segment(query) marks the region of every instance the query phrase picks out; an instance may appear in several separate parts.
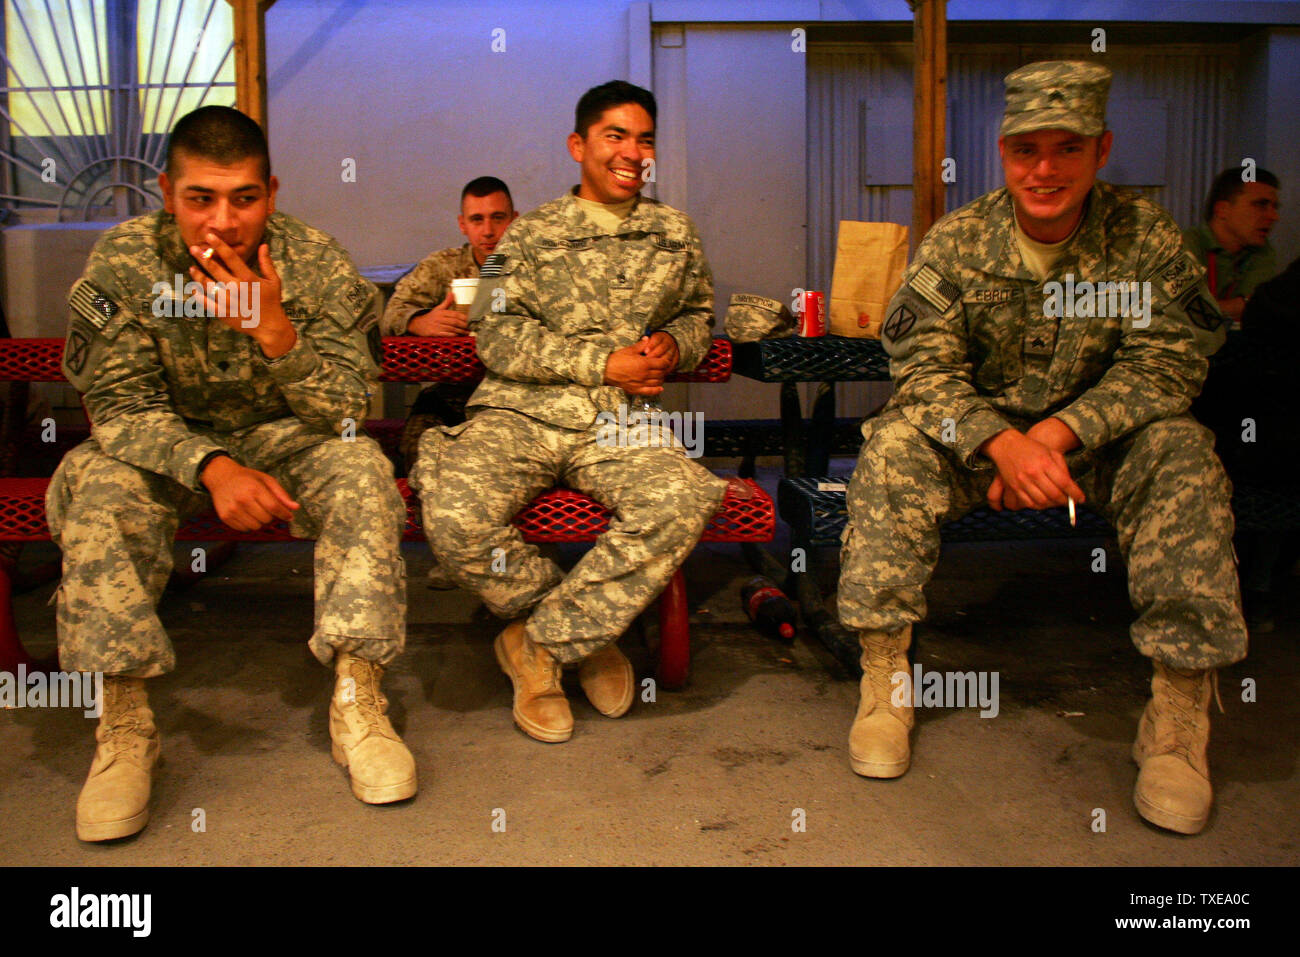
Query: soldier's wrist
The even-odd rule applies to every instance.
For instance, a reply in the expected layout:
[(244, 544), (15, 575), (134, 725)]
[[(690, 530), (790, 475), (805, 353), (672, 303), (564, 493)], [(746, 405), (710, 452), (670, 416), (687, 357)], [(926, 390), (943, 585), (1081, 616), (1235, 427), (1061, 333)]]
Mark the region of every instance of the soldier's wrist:
[(208, 470), (211, 465), (218, 459), (223, 458), (229, 459), (232, 464), (237, 464), (228, 451), (221, 449), (217, 449), (206, 454), (200, 461), (196, 470), (196, 474), (201, 484), (205, 484)]

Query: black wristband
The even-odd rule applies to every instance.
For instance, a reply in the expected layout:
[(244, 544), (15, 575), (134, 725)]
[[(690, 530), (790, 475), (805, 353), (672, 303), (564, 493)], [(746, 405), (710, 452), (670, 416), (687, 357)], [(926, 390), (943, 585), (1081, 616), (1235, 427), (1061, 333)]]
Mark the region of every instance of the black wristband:
[(233, 458), (228, 451), (221, 449), (217, 449), (206, 454), (199, 462), (196, 471), (196, 480), (201, 483), (201, 477), (208, 464), (216, 458), (222, 456)]

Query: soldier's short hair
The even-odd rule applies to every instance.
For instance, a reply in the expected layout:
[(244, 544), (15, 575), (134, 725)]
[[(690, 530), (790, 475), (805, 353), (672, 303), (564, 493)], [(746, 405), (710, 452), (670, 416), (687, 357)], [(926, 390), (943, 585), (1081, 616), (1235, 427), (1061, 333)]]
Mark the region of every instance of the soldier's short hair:
[(584, 140), (591, 125), (598, 121), (605, 111), (616, 106), (632, 103), (642, 106), (650, 116), (653, 122), (657, 122), (657, 105), (654, 95), (648, 90), (625, 81), (613, 80), (588, 90), (579, 100), (575, 113), (575, 130)]
[(504, 192), (513, 209), (513, 199), (506, 183), (501, 179), (491, 176), (480, 176), (467, 183), (462, 190), (460, 199), (462, 203), (466, 196), (481, 198), (491, 195), (497, 192)]
[(270, 182), (270, 158), (266, 137), (260, 126), (245, 114), (231, 107), (211, 105), (201, 107), (183, 116), (176, 124), (169, 136), (166, 153), (166, 172), (173, 180), (177, 174), (177, 155), (183, 153), (224, 165), (233, 165), (251, 157), (259, 160), (263, 182)]
[[(1216, 204), (1222, 201), (1230, 202), (1244, 190), (1246, 182), (1243, 178), (1243, 166), (1228, 167), (1215, 177), (1209, 192), (1204, 210), (1204, 218), (1207, 223), (1212, 221)], [(1279, 181), (1276, 175), (1265, 169), (1256, 167), (1254, 171), (1255, 181), (1279, 189)]]

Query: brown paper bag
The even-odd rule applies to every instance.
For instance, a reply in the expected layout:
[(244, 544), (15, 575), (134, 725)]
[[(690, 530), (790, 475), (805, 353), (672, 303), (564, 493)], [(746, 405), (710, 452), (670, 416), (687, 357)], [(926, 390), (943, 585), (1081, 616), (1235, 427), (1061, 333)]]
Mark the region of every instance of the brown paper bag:
[(829, 334), (851, 337), (879, 338), (886, 307), (901, 282), (908, 258), (908, 228), (899, 224), (849, 221), (840, 221), (829, 308)]

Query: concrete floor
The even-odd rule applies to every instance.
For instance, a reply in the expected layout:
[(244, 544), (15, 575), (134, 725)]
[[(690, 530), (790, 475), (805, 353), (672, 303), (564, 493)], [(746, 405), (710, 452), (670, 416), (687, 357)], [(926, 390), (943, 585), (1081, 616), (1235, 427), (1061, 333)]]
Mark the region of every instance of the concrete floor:
[[(426, 589), (427, 547), (406, 546), (411, 586), (408, 648), (385, 681), (395, 723), (416, 756), (421, 792), (405, 804), (376, 808), (358, 803), (331, 758), (326, 719), (331, 676), (305, 649), (312, 616), (309, 544), (242, 546), (234, 559), (188, 591), (166, 595), (161, 612), (180, 658), (177, 672), (149, 683), (165, 759), (155, 778), (151, 823), (140, 836), (110, 845), (81, 845), (73, 833), (74, 804), (93, 752), (93, 721), (72, 710), (14, 710), (0, 713), (0, 864), (382, 864), (1294, 865), (1300, 858), (1300, 777), (1296, 768), (1300, 721), (1300, 603), (1287, 596), (1277, 630), (1255, 641), (1249, 657), (1220, 676), (1226, 716), (1213, 713), (1211, 755), (1217, 807), (1205, 832), (1191, 839), (1154, 829), (1138, 818), (1130, 799), (1136, 770), (1127, 756), (1151, 673), (1126, 638), (1130, 609), (1113, 542), (1108, 574), (1089, 571), (1094, 541), (950, 546), (930, 587), (931, 619), (918, 633), (917, 659), (926, 670), (998, 671), (1001, 712), (983, 720), (976, 709), (919, 709), (911, 771), (896, 781), (867, 781), (850, 772), (845, 748), (858, 688), (820, 647), (769, 642), (745, 621), (736, 593), (750, 573), (737, 546), (699, 546), (685, 568), (692, 602), (693, 672), (685, 691), (659, 693), (616, 722), (596, 714), (572, 683), (575, 735), (565, 744), (545, 745), (525, 737), (510, 723), (510, 686), (493, 661), (490, 643), (498, 628), (467, 594)], [(34, 655), (53, 649), (52, 585), (15, 599), (19, 628)], [(653, 674), (653, 623), (626, 635), (621, 644), (642, 677)], [(819, 555), (819, 570), (833, 588), (834, 551)], [(23, 565), (58, 554), (50, 545), (29, 548)], [(1257, 702), (1242, 702), (1242, 679), (1256, 681)], [(1097, 808), (1105, 812), (1105, 832), (1093, 831)], [(191, 828), (201, 807), (207, 830)]]

